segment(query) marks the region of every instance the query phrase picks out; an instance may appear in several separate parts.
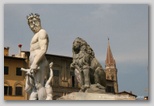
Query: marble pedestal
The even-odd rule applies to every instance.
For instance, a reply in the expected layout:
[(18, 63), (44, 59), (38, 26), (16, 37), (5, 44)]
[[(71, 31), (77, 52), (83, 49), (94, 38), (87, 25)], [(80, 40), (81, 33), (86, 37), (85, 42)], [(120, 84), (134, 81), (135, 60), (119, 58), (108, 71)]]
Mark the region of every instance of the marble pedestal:
[(71, 93), (67, 95), (60, 97), (62, 98), (56, 99), (59, 100), (136, 100), (135, 97), (127, 95), (113, 94), (106, 93), (102, 94), (96, 93), (88, 93), (78, 92), (75, 92)]

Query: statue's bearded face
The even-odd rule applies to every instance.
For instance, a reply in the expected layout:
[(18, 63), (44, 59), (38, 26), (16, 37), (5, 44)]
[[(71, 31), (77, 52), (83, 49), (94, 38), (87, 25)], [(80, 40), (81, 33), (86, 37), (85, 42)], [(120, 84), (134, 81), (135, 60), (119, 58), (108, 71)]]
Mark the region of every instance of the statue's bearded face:
[(40, 20), (34, 17), (34, 18), (29, 19), (28, 22), (29, 26), (34, 33), (38, 32), (39, 31), (41, 27)]

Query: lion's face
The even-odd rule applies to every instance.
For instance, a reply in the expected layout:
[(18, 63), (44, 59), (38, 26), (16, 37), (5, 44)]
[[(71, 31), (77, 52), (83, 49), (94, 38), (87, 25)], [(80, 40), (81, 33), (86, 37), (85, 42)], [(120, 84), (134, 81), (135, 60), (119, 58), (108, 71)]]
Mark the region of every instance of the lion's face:
[(79, 52), (80, 50), (81, 45), (81, 41), (78, 39), (76, 39), (73, 43), (73, 49), (75, 52)]

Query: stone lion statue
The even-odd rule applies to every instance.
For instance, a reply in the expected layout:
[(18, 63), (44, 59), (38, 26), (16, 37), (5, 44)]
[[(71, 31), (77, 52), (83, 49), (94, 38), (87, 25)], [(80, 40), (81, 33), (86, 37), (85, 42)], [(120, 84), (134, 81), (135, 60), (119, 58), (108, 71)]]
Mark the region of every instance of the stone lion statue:
[(101, 88), (105, 89), (106, 85), (106, 76), (104, 71), (101, 65), (95, 57), (94, 51), (92, 49), (87, 43), (86, 41), (81, 38), (78, 37), (74, 40), (72, 49), (73, 55), (73, 61), (70, 66), (71, 68), (71, 69), (75, 70), (75, 74), (77, 79), (81, 86), (80, 92), (87, 92), (85, 91), (91, 88), (94, 88), (93, 84), (95, 87), (101, 89)]

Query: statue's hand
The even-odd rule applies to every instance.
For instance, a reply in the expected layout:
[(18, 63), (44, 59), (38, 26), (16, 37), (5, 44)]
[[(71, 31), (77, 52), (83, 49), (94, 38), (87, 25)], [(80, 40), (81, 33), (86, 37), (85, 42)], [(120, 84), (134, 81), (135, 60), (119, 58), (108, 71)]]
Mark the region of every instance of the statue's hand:
[(38, 70), (38, 65), (37, 64), (33, 64), (30, 66), (30, 70), (34, 72), (34, 71)]
[(34, 72), (30, 69), (21, 68), (21, 72), (22, 71), (26, 72), (26, 75), (32, 75), (33, 73)]
[(36, 73), (38, 69), (39, 70), (41, 68), (37, 66), (39, 65), (33, 64), (32, 64), (30, 68), (30, 72), (32, 73)]

